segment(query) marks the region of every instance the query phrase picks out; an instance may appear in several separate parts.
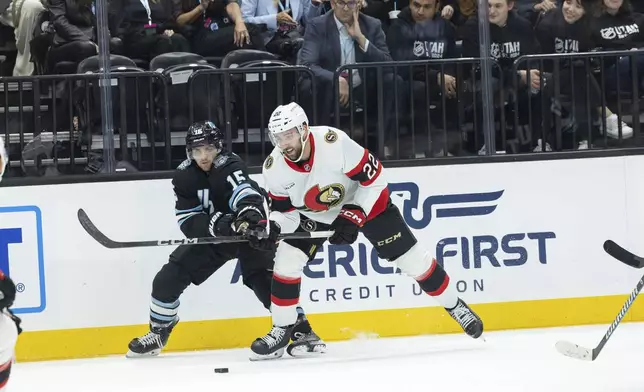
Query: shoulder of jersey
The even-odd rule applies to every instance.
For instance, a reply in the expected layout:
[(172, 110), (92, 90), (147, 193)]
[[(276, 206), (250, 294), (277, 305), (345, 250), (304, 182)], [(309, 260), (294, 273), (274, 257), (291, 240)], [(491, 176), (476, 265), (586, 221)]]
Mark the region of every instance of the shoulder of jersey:
[(177, 170), (179, 170), (183, 171), (189, 168), (192, 162), (192, 160), (190, 159), (185, 159), (182, 163), (177, 166)]
[(283, 160), (282, 156), (277, 147), (275, 147), (268, 157), (265, 160), (263, 166), (263, 170), (265, 171), (275, 167), (279, 164), (280, 160)]
[(236, 154), (232, 152), (222, 152), (213, 162), (213, 166), (218, 169), (226, 166), (232, 163), (239, 162), (243, 162), (241, 158)]
[[(323, 141), (323, 144), (334, 146), (339, 145), (338, 141), (346, 137), (347, 136), (345, 132), (339, 129), (333, 127), (323, 126), (315, 126), (310, 128), (313, 135), (315, 137), (317, 142), (318, 140)], [(321, 143), (316, 143), (317, 145)]]

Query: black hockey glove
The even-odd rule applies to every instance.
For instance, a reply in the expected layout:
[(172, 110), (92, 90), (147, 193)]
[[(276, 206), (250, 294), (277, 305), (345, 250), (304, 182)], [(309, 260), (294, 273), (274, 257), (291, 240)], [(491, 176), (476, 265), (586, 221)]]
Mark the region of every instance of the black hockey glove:
[(233, 229), (232, 224), (235, 218), (233, 214), (224, 214), (220, 212), (216, 212), (211, 215), (209, 225), (209, 231), (210, 235), (214, 237), (223, 236), (232, 236), (236, 234)]
[(243, 234), (252, 226), (258, 224), (260, 221), (265, 219), (264, 215), (260, 209), (251, 205), (243, 207), (238, 213), (233, 223), (233, 228), (235, 232)]
[(262, 251), (272, 252), (276, 250), (278, 238), (281, 232), (281, 228), (275, 221), (270, 221), (270, 234), (266, 231), (267, 221), (263, 220), (256, 224), (250, 225), (248, 230), (246, 231), (246, 235), (248, 238), (250, 247)]
[(329, 242), (334, 245), (349, 244), (354, 243), (357, 239), (360, 229), (366, 221), (366, 215), (364, 211), (360, 206), (351, 204), (345, 204), (338, 215), (331, 225), (331, 230), (334, 230), (334, 234), (329, 238)]

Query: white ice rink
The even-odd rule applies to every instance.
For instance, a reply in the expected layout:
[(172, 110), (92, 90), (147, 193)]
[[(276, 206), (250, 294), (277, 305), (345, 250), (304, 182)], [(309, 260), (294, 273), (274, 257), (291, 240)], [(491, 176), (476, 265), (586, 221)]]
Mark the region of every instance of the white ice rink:
[[(423, 392), (470, 391), (518, 392), (529, 391), (600, 391), (605, 392), (644, 391), (644, 323), (621, 324), (596, 362), (585, 362), (562, 356), (554, 348), (555, 341), (565, 339), (589, 347), (595, 347), (608, 325), (485, 333), (486, 342), (480, 343), (464, 335), (442, 335), (408, 338), (368, 339), (329, 343), (329, 352), (322, 358), (295, 359), (289, 358), (273, 361), (249, 362), (246, 349), (163, 354), (159, 357), (133, 360), (122, 357), (16, 364), (9, 385), (9, 392), (107, 391), (114, 392), (271, 391), (380, 392), (403, 392), (407, 386)], [(213, 373), (216, 367), (229, 367), (229, 374)]]

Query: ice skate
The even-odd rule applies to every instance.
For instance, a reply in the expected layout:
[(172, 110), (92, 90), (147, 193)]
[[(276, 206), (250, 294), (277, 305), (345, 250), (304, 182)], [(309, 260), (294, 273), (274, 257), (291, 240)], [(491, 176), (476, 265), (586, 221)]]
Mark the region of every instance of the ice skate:
[(254, 361), (281, 358), (283, 355), (286, 347), (289, 343), (293, 331), (294, 325), (284, 327), (274, 326), (268, 334), (255, 340), (251, 345), (251, 355), (250, 360)]
[(483, 332), (483, 322), (476, 313), (472, 311), (469, 307), (463, 300), (459, 298), (456, 306), (452, 309), (446, 309), (453, 319), (456, 320), (463, 329), (465, 333), (474, 338), (479, 338)]
[(153, 323), (150, 324), (150, 331), (141, 337), (135, 338), (129, 343), (128, 347), (129, 349), (126, 355), (127, 358), (134, 358), (152, 356), (157, 356), (166, 345), (173, 328), (177, 324), (178, 320), (169, 325), (164, 326)]
[(312, 329), (308, 320), (304, 314), (300, 314), (291, 334), (291, 342), (286, 349), (287, 352), (290, 356), (297, 357), (313, 356), (322, 354), (326, 352), (326, 344)]

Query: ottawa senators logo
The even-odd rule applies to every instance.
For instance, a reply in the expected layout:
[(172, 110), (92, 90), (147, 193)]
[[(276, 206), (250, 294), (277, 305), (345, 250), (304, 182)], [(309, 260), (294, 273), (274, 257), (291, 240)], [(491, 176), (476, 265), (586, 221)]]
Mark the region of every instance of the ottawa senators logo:
[(330, 143), (334, 143), (338, 138), (338, 134), (334, 131), (330, 129), (329, 129), (327, 133), (325, 134), (324, 139), (326, 142)]
[(340, 204), (343, 200), (345, 195), (345, 188), (340, 184), (333, 184), (320, 188), (318, 184), (311, 188), (305, 193), (304, 198), (305, 209), (309, 211), (326, 211)]
[(265, 169), (269, 169), (272, 166), (273, 162), (273, 157), (270, 155), (269, 155), (266, 160), (264, 166)]

